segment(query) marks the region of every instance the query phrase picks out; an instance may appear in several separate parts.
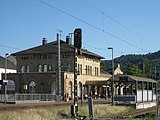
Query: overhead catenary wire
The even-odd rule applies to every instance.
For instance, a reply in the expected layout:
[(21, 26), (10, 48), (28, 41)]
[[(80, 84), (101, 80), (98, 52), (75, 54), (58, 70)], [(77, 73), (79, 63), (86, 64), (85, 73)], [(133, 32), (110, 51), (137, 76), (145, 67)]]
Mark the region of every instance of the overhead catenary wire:
[[(112, 16), (101, 10), (96, 7), (86, 0), (81, 0), (83, 1), (91, 7), (99, 12), (104, 16), (105, 16), (111, 20), (118, 24), (122, 27), (127, 30), (133, 34), (137, 36), (141, 39), (144, 38), (142, 36), (135, 32), (125, 25), (121, 23), (116, 19), (112, 17)], [(103, 22), (103, 24), (104, 24), (104, 23)]]
[(9, 48), (12, 49), (19, 50), (21, 49), (10, 46), (0, 44), (1, 47)]
[[(26, 50), (30, 52), (34, 52), (38, 54), (44, 54), (47, 52), (35, 50), (31, 50), (32, 48), (29, 48), (25, 50), (19, 49), (21, 48), (17, 48), (10, 46), (0, 45), (0, 46), (12, 49), (21, 50), (18, 52), (26, 51)], [(128, 52), (124, 51), (120, 51), (114, 50), (115, 53), (120, 53), (121, 55), (125, 53), (130, 54), (132, 54), (136, 52), (136, 53), (140, 53), (144, 51), (127, 51)], [(109, 49), (105, 48), (99, 48), (94, 46), (88, 45), (86, 45), (92, 48), (93, 49), (103, 51), (105, 52)], [(155, 50), (151, 50), (150, 51), (146, 51), (144, 52), (148, 52), (151, 53), (157, 51)], [(68, 48), (64, 47), (61, 46), (61, 49), (66, 50), (68, 50)], [(52, 48), (57, 48), (57, 46), (52, 46)], [(50, 44), (50, 45), (52, 44), (48, 43), (46, 44)], [(36, 47), (32, 47), (34, 48)], [(17, 53), (16, 51), (15, 53)]]
[(38, 0), (39, 2), (43, 4), (48, 6), (49, 7), (61, 12), (62, 13), (67, 15), (75, 19), (76, 19), (81, 22), (86, 24), (87, 25), (100, 31), (103, 32), (108, 35), (112, 36), (112, 37), (117, 39), (125, 43), (138, 49), (143, 50), (143, 49), (125, 40), (117, 36), (102, 29), (101, 28), (91, 24), (73, 15), (58, 8), (48, 3), (41, 0)]
[[(48, 6), (58, 10), (58, 11), (63, 12), (63, 13), (68, 15), (86, 24), (92, 27), (105, 33), (111, 36), (124, 42), (127, 44), (128, 44), (137, 48), (143, 51), (145, 51), (141, 48), (140, 48), (133, 44), (123, 39), (122, 39), (119, 37), (108, 32), (104, 30), (104, 24), (102, 29), (99, 27), (93, 25), (81, 19), (66, 12), (56, 7), (54, 7), (54, 6), (47, 3), (41, 0), (37, 0), (40, 1), (42, 3), (47, 5)], [(104, 15), (101, 17), (104, 17), (105, 13), (104, 12), (100, 12)], [(94, 47), (96, 49), (100, 49), (98, 50), (102, 49), (101, 50), (104, 48), (98, 48)], [(18, 48), (11, 47), (10, 48), (16, 49)], [(129, 53), (127, 52), (122, 52), (125, 53)], [(20, 50), (19, 47), (18, 49)], [(0, 46), (3, 46), (4, 47), (3, 45)], [(6, 45), (5, 48), (6, 47), (7, 47)], [(105, 48), (104, 50), (106, 50)]]
[[(136, 36), (140, 39), (142, 40), (145, 38), (143, 36), (136, 32), (131, 29), (125, 25), (121, 23), (115, 18), (103, 11), (99, 9), (95, 6), (86, 0), (81, 0), (83, 1), (91, 7), (97, 11), (102, 14), (103, 18), (104, 16), (106, 17), (118, 24), (125, 29)], [(159, 47), (160, 46), (156, 46), (158, 45), (153, 43), (149, 41), (144, 40), (146, 41), (144, 42), (148, 42), (150, 45)], [(103, 19), (103, 30), (104, 28), (104, 18)]]

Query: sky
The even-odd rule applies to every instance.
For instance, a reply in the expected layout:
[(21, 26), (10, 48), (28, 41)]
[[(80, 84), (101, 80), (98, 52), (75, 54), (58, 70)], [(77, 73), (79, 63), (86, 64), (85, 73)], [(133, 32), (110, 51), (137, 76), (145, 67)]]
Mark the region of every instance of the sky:
[(49, 43), (56, 40), (56, 35), (61, 29), (61, 39), (65, 41), (66, 37), (69, 33), (73, 33), (75, 28), (82, 28), (82, 47), (90, 51), (98, 54), (102, 56), (106, 59), (111, 59), (112, 52), (106, 48), (112, 47), (114, 51), (114, 58), (122, 55), (131, 54), (144, 54), (151, 53), (155, 52), (159, 50), (160, 40), (160, 6), (159, 8), (160, 2), (159, 0), (0, 0), (0, 56), (3, 56), (7, 53), (12, 53), (16, 52), (40, 45), (42, 42), (42, 38), (47, 38)]

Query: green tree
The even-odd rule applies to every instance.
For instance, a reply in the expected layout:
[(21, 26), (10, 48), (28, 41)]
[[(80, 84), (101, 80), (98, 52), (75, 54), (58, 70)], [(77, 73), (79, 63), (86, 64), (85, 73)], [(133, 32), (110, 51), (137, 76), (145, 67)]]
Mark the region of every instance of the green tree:
[(138, 76), (142, 76), (142, 74), (143, 76), (142, 71), (138, 66), (134, 65), (128, 65), (127, 69), (126, 70), (126, 74), (131, 75)]

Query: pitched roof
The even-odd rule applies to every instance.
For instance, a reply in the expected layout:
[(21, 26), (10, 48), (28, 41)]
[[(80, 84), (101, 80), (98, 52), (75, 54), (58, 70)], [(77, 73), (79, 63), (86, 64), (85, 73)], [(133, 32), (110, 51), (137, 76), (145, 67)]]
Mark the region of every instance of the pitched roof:
[[(38, 53), (57, 53), (57, 48), (58, 50), (57, 46), (58, 42), (57, 41), (53, 41), (55, 42), (52, 42), (42, 45), (31, 48), (17, 52), (12, 54), (14, 56), (19, 55)], [(75, 47), (72, 45), (70, 45), (65, 42), (61, 40), (60, 43), (61, 41), (61, 45), (60, 49), (61, 47), (61, 52), (67, 53), (68, 52), (73, 52)], [(97, 57), (101, 59), (103, 59), (105, 58), (99, 55), (89, 51), (85, 49), (80, 49), (81, 53), (84, 54), (85, 54)]]
[[(16, 65), (12, 62), (7, 59), (7, 68), (10, 69), (16, 70)], [(1, 55), (0, 57), (0, 68), (5, 68), (5, 57), (4, 59)]]
[[(153, 79), (148, 78), (140, 77), (129, 75), (115, 75), (114, 79), (115, 81), (119, 81), (119, 78), (122, 77), (128, 77), (129, 79), (127, 80), (132, 81), (137, 81), (150, 82), (156, 83), (158, 82)], [(109, 79), (112, 80), (112, 78)]]
[[(24, 50), (23, 50), (19, 52), (18, 52), (11, 54), (15, 56), (16, 55), (26, 54), (41, 53), (54, 53), (55, 52), (56, 54), (57, 50), (57, 43), (58, 45), (57, 41), (53, 41), (55, 42), (52, 42), (42, 45), (31, 48)], [(73, 51), (71, 47), (66, 44), (64, 44), (65, 42), (64, 41), (60, 41), (61, 43), (61, 51), (66, 52), (71, 50), (72, 51)]]

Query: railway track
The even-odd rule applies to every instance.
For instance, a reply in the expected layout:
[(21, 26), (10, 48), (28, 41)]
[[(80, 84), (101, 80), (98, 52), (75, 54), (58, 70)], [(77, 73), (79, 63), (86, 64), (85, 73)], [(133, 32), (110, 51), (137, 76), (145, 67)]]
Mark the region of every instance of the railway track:
[[(38, 108), (42, 107), (55, 106), (71, 105), (73, 105), (73, 101), (68, 101), (70, 102), (39, 102), (27, 103), (23, 102), (25, 103), (13, 104), (4, 104), (0, 105), (0, 111), (9, 111), (21, 109), (25, 109)], [(94, 100), (94, 104), (109, 104), (111, 103), (110, 100)], [(83, 100), (83, 104), (87, 104), (88, 103), (86, 99), (84, 102)], [(79, 100), (79, 105), (81, 105), (80, 101)]]
[(121, 120), (123, 119), (128, 120), (132, 120), (128, 117), (132, 116), (133, 117), (141, 115), (144, 115), (148, 113), (155, 113), (156, 109), (156, 107), (153, 107), (145, 109), (135, 110), (135, 111), (123, 114), (116, 115), (108, 117), (102, 117), (97, 120)]
[[(41, 107), (56, 106), (71, 105), (73, 105), (73, 101), (68, 101), (70, 102), (44, 102), (32, 103), (16, 104), (8, 104), (0, 106), (0, 112), (9, 111), (17, 110), (22, 109), (40, 108)], [(149, 113), (153, 113), (154, 112), (155, 114), (156, 108), (157, 107), (151, 107), (151, 108), (136, 110), (135, 111), (123, 114), (120, 114), (107, 117), (101, 117), (95, 120), (119, 120), (123, 119), (130, 120), (129, 117), (130, 116), (134, 116), (132, 117), (142, 115)], [(94, 100), (94, 104), (111, 104), (110, 100), (106, 101), (107, 100)], [(87, 104), (88, 103), (87, 101), (83, 101), (83, 104)], [(80, 102), (79, 100), (79, 104), (80, 106)]]

